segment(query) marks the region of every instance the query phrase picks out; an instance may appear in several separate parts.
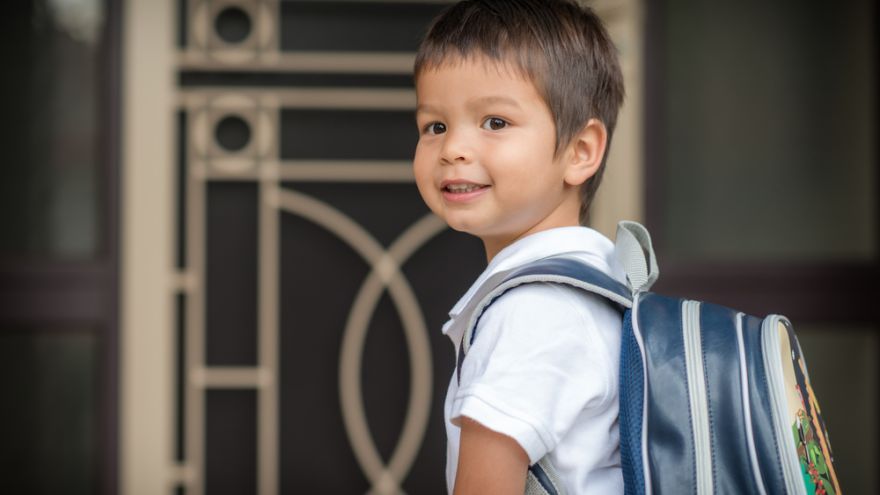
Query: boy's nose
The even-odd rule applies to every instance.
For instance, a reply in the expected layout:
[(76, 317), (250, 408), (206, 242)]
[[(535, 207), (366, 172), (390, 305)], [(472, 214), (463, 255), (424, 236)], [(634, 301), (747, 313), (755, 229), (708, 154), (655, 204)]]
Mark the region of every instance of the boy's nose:
[(444, 140), (440, 157), (443, 162), (451, 164), (458, 163), (466, 163), (470, 161), (472, 156), (472, 152), (467, 137), (460, 132), (454, 132), (448, 131)]

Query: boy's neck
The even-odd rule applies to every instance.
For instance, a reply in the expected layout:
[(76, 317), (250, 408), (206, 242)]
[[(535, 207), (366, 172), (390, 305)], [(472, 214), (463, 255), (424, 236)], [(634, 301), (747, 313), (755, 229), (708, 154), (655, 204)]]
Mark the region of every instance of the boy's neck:
[(487, 258), (487, 262), (491, 263), (495, 256), (505, 248), (522, 239), (536, 233), (563, 227), (573, 227), (580, 226), (579, 218), (580, 206), (580, 201), (577, 187), (567, 187), (564, 198), (550, 214), (533, 223), (531, 227), (519, 232), (507, 232), (496, 235), (488, 234), (479, 236), (483, 242)]
[(567, 227), (575, 227), (582, 226), (577, 222), (567, 222), (536, 230), (530, 230), (512, 238), (482, 237), (487, 259), (487, 263), (491, 263), (497, 254), (507, 247), (528, 236), (553, 229)]

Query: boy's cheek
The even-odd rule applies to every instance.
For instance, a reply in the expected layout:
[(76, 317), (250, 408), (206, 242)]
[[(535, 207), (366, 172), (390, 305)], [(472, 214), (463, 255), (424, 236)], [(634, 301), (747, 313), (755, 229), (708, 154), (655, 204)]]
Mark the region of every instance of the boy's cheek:
[(433, 181), (421, 174), (416, 169), (415, 178), (416, 186), (423, 201), (428, 204), (429, 207), (433, 208), (432, 203), (436, 194), (433, 185)]

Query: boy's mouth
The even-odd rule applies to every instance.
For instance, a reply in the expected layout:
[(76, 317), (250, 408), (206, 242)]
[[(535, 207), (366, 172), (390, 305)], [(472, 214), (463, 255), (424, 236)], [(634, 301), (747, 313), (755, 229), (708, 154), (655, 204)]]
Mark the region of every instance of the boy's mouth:
[(446, 193), (455, 194), (466, 194), (490, 187), (487, 185), (473, 182), (463, 179), (452, 179), (450, 180), (444, 180), (440, 185), (441, 190)]
[(446, 184), (442, 189), (447, 192), (459, 194), (472, 192), (481, 189), (488, 187), (484, 185), (469, 183), (458, 183), (454, 184)]

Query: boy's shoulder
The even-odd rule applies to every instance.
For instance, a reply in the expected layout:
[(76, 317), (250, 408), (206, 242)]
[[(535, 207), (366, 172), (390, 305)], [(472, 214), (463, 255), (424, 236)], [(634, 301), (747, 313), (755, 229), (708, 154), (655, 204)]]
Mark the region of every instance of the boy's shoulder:
[(585, 309), (580, 296), (589, 295), (582, 291), (570, 286), (551, 282), (533, 282), (517, 286), (505, 292), (503, 296), (496, 300), (484, 311), (524, 318), (529, 318), (535, 315), (542, 316), (547, 314), (556, 315), (563, 315), (578, 314)]
[[(613, 255), (613, 246), (603, 235), (593, 232), (608, 244), (600, 242), (595, 246), (600, 249), (586, 249), (587, 242), (579, 245), (582, 250), (572, 250), (572, 243), (562, 245), (568, 248), (557, 252), (545, 244), (541, 249), (542, 257), (526, 256), (519, 260), (507, 259), (508, 263), (489, 271), (488, 276), (476, 284), (464, 299), (468, 302), (460, 306), (461, 311), (454, 319), (453, 325), (460, 328), (454, 333), (472, 341), (476, 334), (501, 331), (510, 332), (512, 327), (523, 328), (527, 333), (529, 328), (571, 328), (581, 334), (592, 328), (601, 333), (611, 332), (619, 336), (622, 319), (621, 307), (628, 305), (630, 294), (622, 280), (622, 270)], [(464, 341), (464, 349), (469, 348), (469, 342)]]
[[(600, 385), (602, 390), (598, 395), (604, 397), (610, 394), (615, 382), (622, 325), (622, 314), (603, 298), (585, 290), (554, 282), (533, 282), (514, 287), (493, 301), (481, 314), (471, 331), (465, 333), (464, 339), (470, 339), (470, 345), (464, 342), (462, 348), (472, 362), (498, 369), (516, 365), (518, 373), (529, 372), (540, 374), (548, 369), (565, 370), (566, 382), (575, 381), (585, 386)], [(458, 376), (469, 376), (468, 372), (460, 372)]]
[[(569, 322), (577, 323), (585, 312), (589, 313), (609, 305), (600, 297), (581, 289), (541, 280), (541, 276), (532, 279), (524, 286), (522, 278), (509, 285), (508, 277), (522, 270), (551, 259), (567, 259), (577, 267), (583, 267), (599, 274), (612, 284), (619, 284), (622, 280), (622, 270), (614, 255), (614, 246), (609, 239), (597, 231), (583, 227), (567, 227), (537, 233), (523, 239), (499, 253), (482, 274), (450, 312), (452, 319), (444, 331), (457, 341), (466, 333), (470, 333), (475, 325), (481, 322), (487, 312), (491, 315), (501, 315), (507, 320), (519, 318), (526, 319), (549, 314), (566, 318)], [(511, 290), (512, 285), (521, 286)]]
[(597, 313), (608, 313), (619, 314), (618, 310), (608, 303), (606, 299), (591, 292), (563, 283), (545, 281), (525, 283), (506, 291), (485, 308), (477, 323), (481, 327), (485, 325), (499, 325), (503, 327), (519, 326), (530, 327), (561, 327), (565, 326), (590, 327), (596, 325)]
[(564, 256), (584, 263), (608, 275), (618, 279), (624, 276), (616, 257), (614, 244), (608, 237), (594, 229), (583, 226), (568, 226), (555, 228), (535, 233), (520, 239), (500, 252), (487, 270), (491, 274), (518, 269), (544, 259)]

